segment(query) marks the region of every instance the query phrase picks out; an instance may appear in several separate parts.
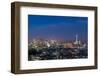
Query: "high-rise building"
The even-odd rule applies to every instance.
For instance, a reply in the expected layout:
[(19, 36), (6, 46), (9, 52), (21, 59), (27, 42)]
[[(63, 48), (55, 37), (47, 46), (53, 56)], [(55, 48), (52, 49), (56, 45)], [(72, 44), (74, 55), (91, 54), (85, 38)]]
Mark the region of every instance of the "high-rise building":
[(78, 45), (79, 44), (78, 35), (75, 36), (75, 40), (74, 44)]

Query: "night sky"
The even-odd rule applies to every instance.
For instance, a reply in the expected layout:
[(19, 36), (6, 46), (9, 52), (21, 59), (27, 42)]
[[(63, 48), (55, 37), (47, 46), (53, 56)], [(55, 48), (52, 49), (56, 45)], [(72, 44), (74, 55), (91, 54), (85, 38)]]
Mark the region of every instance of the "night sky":
[(71, 16), (73, 17), (69, 16), (55, 16), (39, 15), (28, 15), (28, 40), (31, 41), (35, 38), (35, 39), (37, 38), (50, 39), (65, 40), (75, 40), (75, 36), (76, 34), (78, 35), (80, 40), (85, 40), (87, 41), (88, 23), (88, 18), (86, 17), (77, 17)]

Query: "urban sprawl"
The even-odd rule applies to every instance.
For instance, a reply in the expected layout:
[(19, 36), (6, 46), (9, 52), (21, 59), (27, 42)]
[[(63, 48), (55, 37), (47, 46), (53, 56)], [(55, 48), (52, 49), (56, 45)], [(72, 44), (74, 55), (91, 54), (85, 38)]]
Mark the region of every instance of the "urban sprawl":
[(54, 40), (50, 39), (46, 40), (41, 38), (33, 39), (30, 43), (29, 41), (28, 48), (28, 59), (29, 61), (40, 60), (47, 60), (62, 59), (72, 59), (87, 58), (88, 56), (87, 41), (83, 41), (78, 38), (78, 35), (76, 35), (74, 40), (70, 41), (64, 40)]

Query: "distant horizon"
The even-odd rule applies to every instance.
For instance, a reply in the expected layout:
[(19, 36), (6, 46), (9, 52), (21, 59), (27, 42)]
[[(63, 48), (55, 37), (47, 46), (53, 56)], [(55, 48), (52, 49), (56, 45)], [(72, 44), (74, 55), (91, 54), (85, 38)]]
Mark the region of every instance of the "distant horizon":
[(28, 15), (28, 42), (32, 41), (34, 39), (41, 38), (49, 40), (51, 39), (54, 40), (69, 40), (69, 41), (73, 40), (71, 41), (75, 40), (75, 35), (78, 35), (79, 40), (83, 40), (86, 41), (89, 39), (87, 38), (88, 32), (87, 34), (88, 30), (88, 18), (86, 17), (80, 17), (64, 16), (55, 16), (39, 15)]
[[(75, 38), (71, 40), (67, 39), (62, 40), (64, 39), (52, 39), (40, 38), (34, 38), (30, 41), (28, 41), (29, 43), (36, 39), (37, 40), (50, 40), (63, 41), (70, 41), (68, 42), (72, 41), (75, 41)], [(83, 40), (79, 38), (78, 40), (83, 42), (87, 42), (87, 40)]]

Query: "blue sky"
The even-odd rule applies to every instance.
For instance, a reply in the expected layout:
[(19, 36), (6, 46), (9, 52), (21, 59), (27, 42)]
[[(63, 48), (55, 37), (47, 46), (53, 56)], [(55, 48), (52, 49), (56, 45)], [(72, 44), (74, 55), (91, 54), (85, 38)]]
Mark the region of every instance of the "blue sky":
[(51, 39), (66, 40), (75, 40), (75, 35), (77, 34), (81, 40), (87, 40), (88, 24), (88, 18), (86, 17), (79, 17), (63, 16), (55, 16), (39, 15), (28, 15), (28, 40), (30, 41), (35, 38), (36, 38), (40, 37), (38, 38)]

